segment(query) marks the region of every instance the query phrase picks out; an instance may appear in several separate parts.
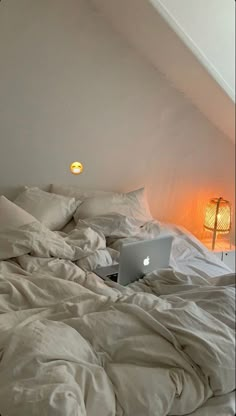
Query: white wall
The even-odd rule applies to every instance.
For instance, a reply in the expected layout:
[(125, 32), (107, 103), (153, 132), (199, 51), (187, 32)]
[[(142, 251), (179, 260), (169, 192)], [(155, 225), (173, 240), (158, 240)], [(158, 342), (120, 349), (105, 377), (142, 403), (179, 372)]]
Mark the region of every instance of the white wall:
[[(187, 96), (194, 105), (218, 128), (235, 143), (235, 107), (234, 102), (220, 85), (210, 74), (191, 50), (181, 39), (162, 16), (153, 4), (160, 5), (160, 0), (90, 0), (107, 19), (113, 26), (126, 40), (131, 45), (135, 48), (159, 71), (180, 91)], [(173, 2), (179, 4), (182, 0), (173, 0)]]
[[(0, 92), (0, 188), (21, 184), (68, 183), (99, 188), (122, 190), (130, 190), (143, 184), (147, 186), (149, 200), (153, 214), (158, 218), (182, 223), (197, 234), (201, 233), (204, 207), (209, 197), (220, 195), (233, 200), (234, 145), (215, 128), (179, 93), (148, 63), (105, 23), (102, 17), (90, 8), (87, 0), (20, 0), (10, 0), (0, 4), (0, 49), (1, 63)], [(77, 159), (84, 163), (85, 172), (76, 178), (69, 173), (69, 164)]]
[(212, 75), (233, 100), (235, 101), (235, 0), (180, 0), (176, 1), (170, 0), (150, 0), (163, 15), (184, 41), (192, 50)]

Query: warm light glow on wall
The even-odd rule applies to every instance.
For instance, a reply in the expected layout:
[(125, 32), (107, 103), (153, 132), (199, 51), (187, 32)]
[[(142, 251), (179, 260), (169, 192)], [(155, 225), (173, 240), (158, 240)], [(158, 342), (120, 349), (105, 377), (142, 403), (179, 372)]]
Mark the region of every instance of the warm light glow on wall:
[(81, 162), (76, 161), (72, 163), (71, 162), (70, 169), (71, 173), (75, 175), (77, 175), (81, 173), (82, 173), (83, 169), (83, 166)]

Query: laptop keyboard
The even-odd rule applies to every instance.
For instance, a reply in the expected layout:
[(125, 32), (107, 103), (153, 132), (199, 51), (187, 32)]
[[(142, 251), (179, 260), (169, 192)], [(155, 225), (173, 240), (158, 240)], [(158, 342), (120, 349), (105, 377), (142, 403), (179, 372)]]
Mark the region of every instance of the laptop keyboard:
[(118, 277), (118, 273), (113, 273), (106, 276), (106, 278), (108, 278), (113, 281), (116, 282), (117, 282)]

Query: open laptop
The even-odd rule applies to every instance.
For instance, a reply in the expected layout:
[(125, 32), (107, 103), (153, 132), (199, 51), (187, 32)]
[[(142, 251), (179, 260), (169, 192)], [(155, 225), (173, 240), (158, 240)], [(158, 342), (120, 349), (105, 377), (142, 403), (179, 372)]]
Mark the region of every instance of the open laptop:
[(110, 279), (122, 285), (127, 285), (141, 278), (148, 273), (158, 269), (169, 267), (169, 262), (173, 236), (167, 235), (163, 235), (154, 239), (146, 240), (140, 240), (133, 242), (123, 244), (120, 253), (119, 264), (98, 268), (93, 271), (104, 280)]

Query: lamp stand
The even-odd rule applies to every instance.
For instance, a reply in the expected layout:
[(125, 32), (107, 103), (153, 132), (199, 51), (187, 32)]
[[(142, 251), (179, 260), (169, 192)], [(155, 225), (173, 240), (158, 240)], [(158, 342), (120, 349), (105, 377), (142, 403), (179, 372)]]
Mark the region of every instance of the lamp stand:
[(218, 216), (220, 203), (222, 199), (222, 197), (220, 197), (217, 202), (216, 211), (214, 227), (213, 236), (212, 245), (212, 249), (213, 251), (215, 247), (215, 243), (217, 234)]

